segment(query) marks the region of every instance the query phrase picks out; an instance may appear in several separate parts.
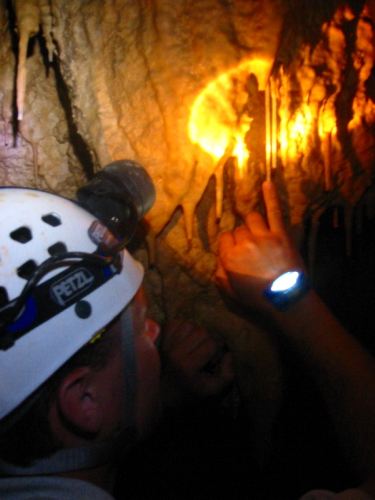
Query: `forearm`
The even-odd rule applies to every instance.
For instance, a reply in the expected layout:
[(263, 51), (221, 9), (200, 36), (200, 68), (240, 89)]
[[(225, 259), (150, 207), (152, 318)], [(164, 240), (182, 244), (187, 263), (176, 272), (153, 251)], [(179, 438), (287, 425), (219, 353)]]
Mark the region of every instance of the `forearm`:
[(283, 221), (281, 205), (273, 182), (265, 181), (262, 186), (267, 215), (267, 221), (258, 213), (250, 213), (246, 218), (245, 225), (221, 236), (219, 243), (218, 265), (216, 275), (218, 284), (251, 311), (262, 311), (267, 320), (272, 320), (285, 338), (302, 359), (325, 399), (340, 441), (344, 451), (364, 481), (375, 482), (375, 360), (348, 334), (314, 292), (310, 292), (284, 312), (280, 312), (269, 303), (263, 293), (266, 288), (287, 271), (304, 271), (304, 266), (300, 255), (290, 237)]
[(358, 343), (355, 339), (346, 332), (314, 292), (311, 292), (297, 304), (285, 312), (271, 312), (272, 316), (281, 331), (304, 362), (324, 397), (339, 439), (344, 451), (363, 480), (375, 479), (375, 361)]

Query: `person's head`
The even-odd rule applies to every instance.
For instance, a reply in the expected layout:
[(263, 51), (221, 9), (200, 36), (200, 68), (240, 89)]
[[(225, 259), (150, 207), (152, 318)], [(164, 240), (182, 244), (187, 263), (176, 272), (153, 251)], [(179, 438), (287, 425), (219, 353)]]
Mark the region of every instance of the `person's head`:
[[(0, 217), (0, 289), (3, 300), (0, 311), (0, 430), (1, 434), (0, 459), (22, 466), (28, 465), (30, 461), (47, 457), (59, 449), (109, 442), (110, 446), (89, 459), (90, 464), (99, 463), (118, 438), (119, 428), (135, 429), (145, 433), (159, 408), (158, 382), (159, 368), (156, 350), (143, 334), (145, 321), (144, 307), (140, 305), (140, 287), (144, 270), (124, 249), (115, 256), (104, 256), (98, 233), (93, 234), (97, 220), (74, 202), (51, 194), (29, 189), (1, 188), (0, 193), (1, 212)], [(58, 470), (61, 460), (54, 464), (52, 470)], [(41, 472), (50, 471), (47, 464)], [(85, 460), (76, 467), (85, 467)]]

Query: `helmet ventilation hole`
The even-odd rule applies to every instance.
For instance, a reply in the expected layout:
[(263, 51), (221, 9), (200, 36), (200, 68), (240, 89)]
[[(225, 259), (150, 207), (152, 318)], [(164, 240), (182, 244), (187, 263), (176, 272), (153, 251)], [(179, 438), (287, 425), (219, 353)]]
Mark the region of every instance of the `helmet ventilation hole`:
[(22, 226), (10, 233), (10, 237), (14, 240), (23, 244), (27, 243), (28, 242), (32, 239), (32, 235), (31, 231), (28, 227)]
[(53, 227), (56, 227), (62, 224), (60, 217), (55, 213), (50, 213), (41, 217), (44, 222), (49, 225)]
[(17, 269), (17, 273), (20, 278), (27, 280), (29, 280), (33, 275), (38, 266), (37, 266), (36, 262), (32, 260), (28, 260)]
[(75, 312), (78, 317), (82, 319), (86, 319), (90, 317), (92, 312), (92, 307), (90, 303), (88, 301), (84, 300), (79, 300), (75, 305)]
[(65, 253), (67, 252), (67, 248), (65, 244), (62, 242), (58, 242), (52, 245), (47, 249), (50, 256), (53, 256), (60, 253)]

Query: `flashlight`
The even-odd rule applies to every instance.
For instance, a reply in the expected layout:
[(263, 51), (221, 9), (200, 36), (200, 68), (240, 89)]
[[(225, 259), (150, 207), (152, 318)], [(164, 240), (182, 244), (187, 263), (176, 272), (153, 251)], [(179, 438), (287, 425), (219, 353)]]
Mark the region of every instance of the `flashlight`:
[(111, 163), (95, 174), (92, 180), (77, 190), (77, 197), (80, 204), (98, 219), (119, 241), (119, 247), (124, 247), (130, 240), (134, 234), (138, 222), (153, 206), (156, 196), (155, 188), (151, 178), (145, 169), (136, 162), (128, 160), (119, 160)]
[(310, 291), (311, 287), (310, 282), (305, 274), (297, 270), (292, 270), (282, 274), (276, 279), (265, 289), (263, 293), (265, 297), (274, 307), (280, 311), (285, 311), (300, 300)]

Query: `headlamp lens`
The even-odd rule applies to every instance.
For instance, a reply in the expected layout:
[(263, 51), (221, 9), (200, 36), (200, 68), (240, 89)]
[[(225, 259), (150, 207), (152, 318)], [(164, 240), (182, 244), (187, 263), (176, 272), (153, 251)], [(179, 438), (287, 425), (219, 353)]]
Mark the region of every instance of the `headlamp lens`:
[(156, 194), (154, 185), (151, 178), (145, 169), (137, 163), (129, 160), (119, 160), (109, 164), (97, 173), (92, 180), (77, 191), (77, 197), (81, 205), (85, 208), (104, 224), (119, 241), (120, 247), (124, 247), (129, 241), (133, 235), (139, 220), (151, 209), (155, 201)]

